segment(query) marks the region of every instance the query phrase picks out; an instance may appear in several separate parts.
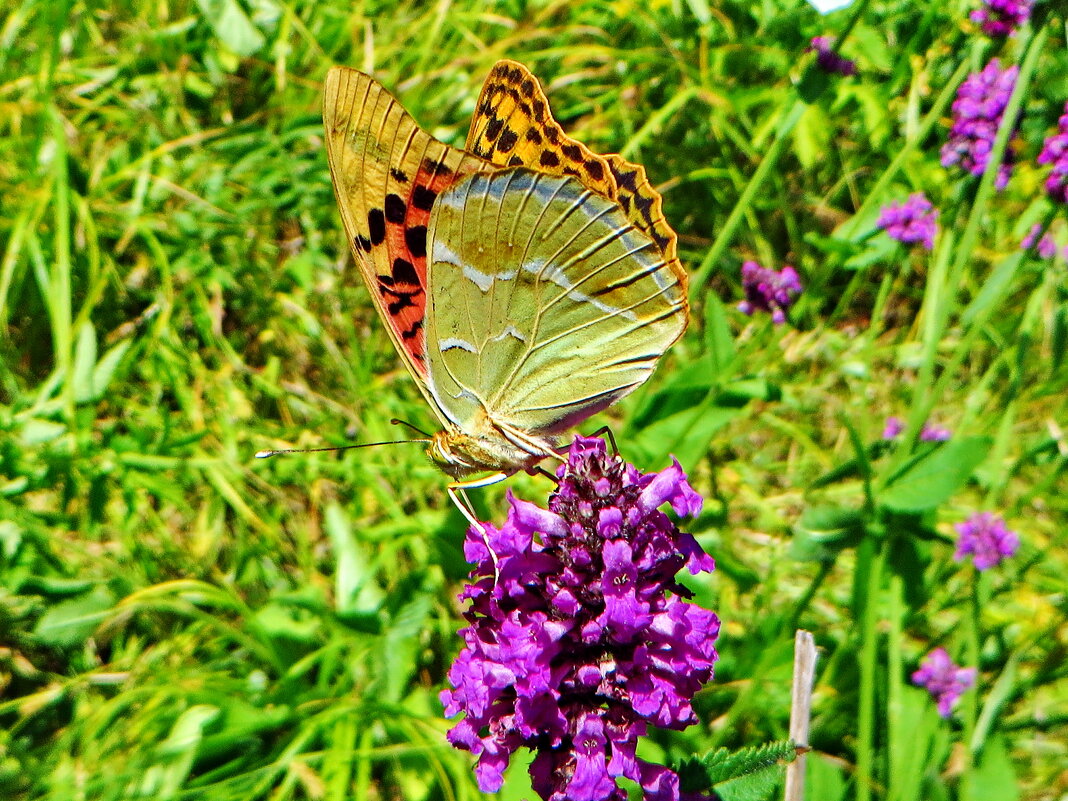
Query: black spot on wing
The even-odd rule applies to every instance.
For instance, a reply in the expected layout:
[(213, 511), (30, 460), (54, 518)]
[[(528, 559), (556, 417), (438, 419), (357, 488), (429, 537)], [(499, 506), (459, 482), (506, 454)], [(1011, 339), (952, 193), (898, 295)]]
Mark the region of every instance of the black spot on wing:
[(636, 179), (637, 175), (637, 171), (630, 171), (628, 172), (620, 172), (616, 174), (616, 177), (618, 185), (632, 193), (637, 193), (637, 184)]
[(594, 160), (589, 160), (583, 163), (584, 168), (591, 178), (599, 181), (604, 179), (604, 167), (602, 163)]
[(582, 155), (581, 148), (576, 144), (567, 144), (562, 147), (561, 150), (566, 157), (573, 161), (582, 161)]
[(390, 172), (391, 176), (396, 180), (401, 183), (407, 183), (409, 179), (406, 173), (399, 169), (390, 167)]
[(509, 160), (508, 166), (522, 166), (524, 162), (522, 158), (516, 155), (512, 155)]
[(413, 226), (405, 229), (405, 241), (407, 246), (413, 257), (418, 258), (422, 258), (426, 256), (426, 250), (427, 230), (426, 226)]
[(422, 327), (422, 320), (415, 320), (409, 328), (401, 333), (403, 340), (409, 340), (415, 338)]
[(406, 215), (407, 206), (403, 200), (396, 194), (391, 193), (386, 196), (384, 205), (385, 209), (384, 215), (387, 222), (394, 223), (403, 223)]
[(543, 140), (543, 139), (539, 131), (535, 128), (531, 127), (525, 132), (525, 138), (529, 141), (535, 144), (540, 144)]
[(486, 126), (485, 135), (488, 140), (496, 140), (500, 134), (504, 126), (504, 120), (498, 117), (493, 117)]
[(371, 208), (368, 213), (368, 225), (370, 241), (373, 246), (381, 244), (385, 238), (385, 217), (382, 209), (378, 208)]
[(372, 248), (371, 240), (361, 235), (357, 235), (354, 239), (355, 246), (366, 252), (370, 252)]
[(412, 307), (415, 305), (412, 301), (412, 293), (402, 293), (397, 296), (397, 300), (390, 302), (387, 306), (387, 310), (391, 316), (396, 316), (399, 312), (405, 308)]
[(534, 85), (532, 80), (528, 78), (529, 79), (524, 80), (520, 88), (520, 92), (526, 97), (529, 98), (533, 95), (534, 89)]
[(434, 176), (443, 175), (448, 175), (452, 173), (452, 169), (446, 165), (444, 159), (437, 161), (431, 158), (425, 158), (422, 163), (421, 169), (427, 173)]
[(436, 199), (437, 193), (425, 186), (417, 185), (413, 191), (412, 200), (412, 205), (416, 208), (425, 211), (430, 211)]
[(519, 138), (516, 132), (509, 128), (505, 128), (498, 139), (497, 148), (501, 152), (507, 153), (515, 148)]
[(559, 165), (559, 158), (556, 153), (549, 151), (542, 151), (539, 157), (539, 161), (542, 166), (549, 167), (555, 167)]
[(535, 120), (540, 123), (544, 121), (545, 115), (545, 103), (539, 99), (535, 99), (532, 104)]
[(392, 272), (392, 277), (396, 283), (420, 286), (419, 277), (412, 263), (406, 259), (398, 257), (393, 261)]

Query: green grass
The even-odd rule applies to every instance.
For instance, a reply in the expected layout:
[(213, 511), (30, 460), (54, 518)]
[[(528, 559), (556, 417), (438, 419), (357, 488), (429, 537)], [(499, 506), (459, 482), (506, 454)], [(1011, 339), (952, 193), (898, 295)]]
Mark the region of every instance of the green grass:
[[(648, 738), (648, 757), (667, 759), (786, 736), (793, 628), (811, 629), (822, 649), (814, 713), (809, 798), (1061, 798), (1068, 747), (1065, 344), (1068, 321), (1067, 267), (1018, 250), (1031, 224), (1048, 219), (1064, 241), (1064, 211), (1046, 201), (1035, 156), (1068, 97), (1065, 19), (1055, 15), (1001, 47), (1001, 59), (1020, 63), (1018, 163), (1006, 192), (937, 163), (956, 84), (998, 49), (966, 24), (967, 4), (859, 3), (826, 19), (796, 3), (502, 3), (182, 2), (49, 5), (26, 0), (0, 17), (0, 797), (52, 799), (461, 799), (478, 797), (469, 757), (446, 746), (438, 692), (458, 647), (463, 521), (418, 445), (252, 460), (256, 450), (396, 439), (393, 416), (430, 429), (434, 420), (402, 367), (350, 261), (330, 185), (318, 107), (324, 72), (335, 63), (370, 70), (440, 139), (461, 146), (483, 77), (498, 57), (521, 59), (542, 79), (559, 121), (592, 148), (642, 162), (662, 192), (692, 278), (693, 324), (645, 388), (606, 416), (627, 459), (656, 470), (675, 452), (710, 504), (691, 528), (719, 564), (694, 590), (724, 621), (716, 679), (697, 699), (702, 725)], [(735, 312), (743, 260), (798, 266), (808, 288), (785, 328)], [(1025, 543), (1016, 559), (982, 577), (952, 561), (952, 525), (977, 509), (1001, 510)], [(907, 676), (936, 644), (980, 670), (979, 686), (946, 723)], [(943, 232), (933, 253), (907, 250), (872, 232), (879, 206), (922, 189), (942, 211)], [(850, 29), (842, 49), (861, 66), (857, 79), (819, 81), (803, 51), (810, 37)], [(943, 450), (877, 445), (887, 415), (905, 416), (913, 433), (929, 416), (955, 431)], [(925, 453), (938, 469), (903, 500), (902, 471)], [(505, 486), (472, 493), (484, 519), (501, 519)], [(525, 498), (545, 500), (549, 482), (520, 475), (506, 485)], [(531, 797), (519, 765), (501, 797)]]

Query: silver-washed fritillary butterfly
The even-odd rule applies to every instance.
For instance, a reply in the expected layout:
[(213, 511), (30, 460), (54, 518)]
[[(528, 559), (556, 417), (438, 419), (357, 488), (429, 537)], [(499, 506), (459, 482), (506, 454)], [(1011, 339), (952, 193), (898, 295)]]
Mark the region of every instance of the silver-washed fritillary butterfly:
[[(491, 483), (557, 454), (557, 434), (622, 398), (648, 379), (662, 353), (683, 334), (688, 318), (686, 275), (676, 257), (676, 237), (662, 216), (660, 196), (650, 187), (643, 169), (615, 155), (599, 156), (564, 134), (551, 115), (539, 81), (521, 64), (503, 60), (493, 68), (482, 91), (465, 151), (444, 145), (426, 133), (375, 79), (349, 68), (333, 67), (326, 78), (323, 113), (330, 170), (348, 241), (376, 306), (402, 358), (444, 427), (432, 439), (427, 455), (454, 480), (449, 489)], [(486, 471), (493, 474), (478, 481), (459, 482)]]

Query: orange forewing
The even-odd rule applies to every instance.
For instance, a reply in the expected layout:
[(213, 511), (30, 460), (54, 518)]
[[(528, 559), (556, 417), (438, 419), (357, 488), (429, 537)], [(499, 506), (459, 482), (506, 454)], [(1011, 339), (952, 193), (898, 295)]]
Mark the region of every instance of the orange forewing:
[(330, 70), (325, 81), (323, 112), (328, 159), (336, 196), (351, 249), (373, 299), (399, 352), (425, 392), (425, 333), (422, 328), (427, 300), (426, 234), (433, 202), (442, 191), (469, 173), (494, 170), (493, 164), (438, 141), (418, 127), (413, 118), (377, 81), (355, 70), (336, 66)]

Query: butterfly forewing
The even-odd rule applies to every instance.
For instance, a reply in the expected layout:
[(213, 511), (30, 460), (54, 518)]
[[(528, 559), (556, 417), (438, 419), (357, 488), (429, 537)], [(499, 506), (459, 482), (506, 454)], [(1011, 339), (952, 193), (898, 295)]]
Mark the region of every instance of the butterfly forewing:
[(428, 287), (426, 277), (427, 228), (435, 198), (465, 175), (493, 167), (487, 162), (444, 144), (422, 131), (399, 103), (375, 79), (349, 68), (333, 67), (325, 81), (323, 112), (328, 158), (335, 192), (350, 245), (375, 303), (399, 352), (424, 391), (425, 343), (424, 319)]
[(483, 86), (467, 138), (467, 150), (499, 166), (523, 166), (554, 175), (573, 175), (594, 191), (618, 201), (630, 221), (653, 239), (671, 270), (685, 283), (687, 276), (678, 258), (678, 236), (664, 218), (661, 195), (650, 184), (641, 165), (632, 163), (618, 155), (599, 156), (581, 143), (565, 135), (553, 118), (540, 83), (528, 69), (518, 62), (504, 59), (495, 64)]
[(427, 312), (429, 385), (437, 403), (457, 426), (471, 428), (485, 414), (494, 422), (533, 432), (556, 432), (603, 409), (644, 382), (661, 355), (683, 332), (687, 319), (685, 288), (651, 237), (633, 226), (617, 204), (587, 188), (577, 180), (516, 168), (490, 174), (469, 176), (442, 193), (431, 216), (429, 278), (434, 289)]
[(499, 166), (525, 166), (550, 175), (570, 175), (579, 179), (585, 186), (607, 197), (616, 198), (614, 178), (607, 161), (564, 133), (551, 114), (547, 99), (536, 77), (523, 65), (510, 60), (501, 60), (494, 65), (483, 86), (467, 137), (466, 150)]

